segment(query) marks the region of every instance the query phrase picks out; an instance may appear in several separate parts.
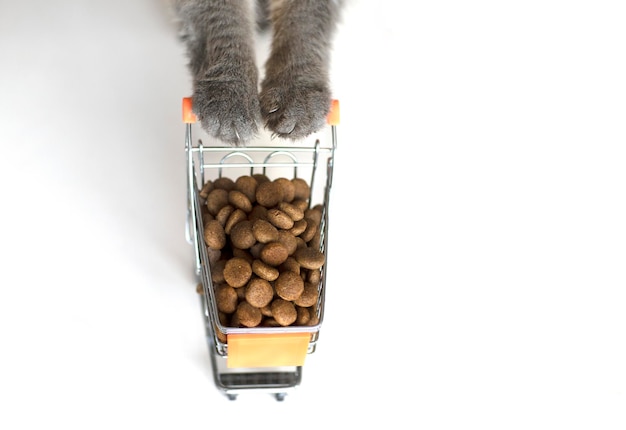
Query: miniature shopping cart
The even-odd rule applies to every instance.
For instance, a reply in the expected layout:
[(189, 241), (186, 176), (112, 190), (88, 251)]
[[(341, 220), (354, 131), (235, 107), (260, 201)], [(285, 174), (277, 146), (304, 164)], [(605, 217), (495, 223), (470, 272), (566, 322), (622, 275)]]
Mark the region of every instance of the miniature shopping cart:
[[(336, 127), (339, 121), (339, 103), (334, 99), (328, 118), (328, 127), (308, 139), (307, 143), (296, 143), (269, 136), (245, 147), (214, 145), (203, 146), (202, 138), (193, 143), (192, 133), (204, 134), (196, 125), (196, 118), (192, 110), (192, 99), (183, 98), (183, 120), (186, 125), (185, 145), (187, 161), (188, 199), (187, 241), (194, 246), (196, 272), (202, 312), (211, 359), (215, 385), (232, 401), (242, 392), (264, 392), (274, 395), (277, 400), (283, 400), (288, 393), (300, 385), (305, 357), (315, 351), (324, 312), (328, 254), (328, 210), (333, 171), (334, 155), (337, 144)], [(309, 207), (320, 206), (322, 210), (319, 232), (320, 251), (325, 254), (325, 263), (320, 269), (317, 304), (313, 308), (316, 315), (315, 325), (276, 327), (230, 327), (220, 321), (212, 278), (209, 251), (204, 241), (203, 198), (200, 194), (205, 183), (224, 177), (236, 180), (239, 176), (260, 173), (270, 179), (283, 178), (303, 178), (310, 186)]]

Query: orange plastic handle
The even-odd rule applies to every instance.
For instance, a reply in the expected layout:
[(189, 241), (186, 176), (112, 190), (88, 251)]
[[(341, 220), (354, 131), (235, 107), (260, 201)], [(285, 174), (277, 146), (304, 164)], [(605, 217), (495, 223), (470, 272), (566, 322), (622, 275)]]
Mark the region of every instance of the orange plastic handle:
[(184, 97), (182, 107), (183, 122), (187, 124), (191, 124), (197, 122), (197, 116), (193, 112), (192, 108), (193, 106), (191, 97)]
[[(183, 114), (183, 122), (189, 124), (197, 122), (197, 116), (193, 112), (193, 106), (191, 97), (184, 97), (183, 100), (182, 110)], [(327, 123), (330, 125), (338, 125), (340, 122), (340, 113), (339, 100), (333, 99), (331, 102), (330, 110), (327, 116)]]
[(227, 334), (228, 349), (227, 368), (260, 367), (303, 366), (312, 334), (308, 333), (293, 332), (295, 333), (255, 334)]
[(339, 125), (340, 121), (340, 111), (339, 100), (335, 99), (331, 100), (331, 105), (330, 110), (327, 116), (327, 123), (332, 126)]

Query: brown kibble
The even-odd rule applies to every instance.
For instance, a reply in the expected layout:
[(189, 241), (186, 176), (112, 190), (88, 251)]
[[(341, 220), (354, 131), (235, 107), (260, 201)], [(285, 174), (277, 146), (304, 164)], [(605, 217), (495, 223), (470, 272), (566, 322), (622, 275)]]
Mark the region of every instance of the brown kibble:
[(319, 225), (313, 218), (305, 217), (305, 221), (306, 219), (307, 225), (305, 229), (299, 236), (300, 237), (306, 242), (308, 242), (313, 239), (313, 238), (318, 231), (318, 227)]
[(279, 268), (280, 271), (290, 271), (300, 275), (300, 265), (294, 258), (290, 256), (285, 261), (285, 262), (280, 265)]
[(294, 200), (295, 194), (295, 187), (293, 183), (288, 178), (281, 177), (274, 180), (274, 182), (281, 186), (283, 196), (282, 200), (286, 202), (290, 202)]
[(246, 213), (243, 210), (236, 208), (231, 214), (226, 222), (224, 226), (225, 233), (228, 235), (232, 234), (231, 231), (234, 226), (238, 223), (242, 221), (247, 219)]
[(270, 242), (265, 244), (260, 253), (260, 259), (265, 263), (271, 266), (278, 266), (284, 262), (288, 257), (289, 255), (287, 250), (283, 244), (279, 242)]
[(209, 264), (213, 264), (219, 260), (222, 256), (222, 251), (220, 250), (213, 249), (208, 246), (206, 248), (209, 261)]
[(243, 220), (233, 226), (230, 232), (230, 237), (232, 245), (237, 248), (242, 249), (247, 249), (251, 247), (256, 243), (256, 239), (253, 233), (252, 223), (247, 220)]
[(218, 260), (210, 266), (211, 278), (214, 284), (225, 283), (224, 272), (224, 268), (227, 260)]
[(232, 287), (237, 288), (244, 286), (249, 280), (252, 274), (251, 264), (246, 259), (238, 257), (233, 257), (226, 262), (223, 273), (226, 282)]
[(318, 289), (316, 284), (306, 282), (304, 285), (304, 289), (302, 293), (298, 299), (294, 300), (294, 304), (298, 306), (306, 308), (314, 305), (318, 302), (319, 294)]
[(277, 208), (285, 213), (294, 221), (298, 221), (304, 219), (304, 211), (303, 211), (295, 205), (283, 201), (278, 204)]
[(310, 196), (310, 188), (307, 182), (300, 178), (293, 178), (291, 181), (295, 188), (294, 198), (297, 199), (308, 200)]
[(281, 327), (281, 323), (280, 325), (274, 318), (270, 316), (270, 317), (264, 319), (262, 323), (262, 326), (265, 327)]
[(240, 257), (245, 259), (251, 264), (254, 259), (254, 258), (251, 254), (247, 249), (241, 249), (236, 247), (232, 247), (232, 256), (235, 257)]
[(228, 191), (220, 188), (214, 188), (208, 195), (206, 201), (206, 205), (208, 210), (210, 214), (214, 216), (218, 213), (220, 209), (228, 204)]
[(201, 295), (205, 294), (204, 293), (203, 283), (202, 285), (202, 283), (198, 283), (196, 287), (196, 292)]
[(248, 197), (242, 192), (235, 189), (230, 190), (228, 195), (229, 203), (247, 213), (249, 213), (252, 209), (252, 203)]
[(257, 203), (267, 208), (275, 207), (283, 198), (283, 193), (281, 185), (275, 182), (269, 181), (260, 183), (257, 187), (256, 194), (256, 199)]
[(217, 189), (223, 189), (227, 191), (232, 191), (235, 187), (235, 183), (231, 178), (227, 177), (221, 177), (214, 180), (214, 187)]
[(292, 302), (280, 298), (276, 298), (271, 304), (271, 310), (273, 318), (282, 326), (288, 326), (294, 323), (297, 317), (297, 312), (295, 306)]
[(302, 294), (304, 290), (304, 282), (299, 274), (289, 271), (285, 271), (280, 273), (274, 284), (277, 295), (285, 300), (292, 301), (297, 300)]
[(292, 235), (297, 236), (298, 236), (303, 233), (306, 229), (308, 224), (307, 223), (306, 219), (302, 219), (298, 221), (295, 221), (293, 226), (289, 231)]
[(262, 219), (266, 220), (267, 218), (267, 210), (268, 209), (263, 206), (256, 204), (258, 205), (254, 205), (251, 211), (248, 215), (248, 220), (252, 221), (253, 222), (257, 220), (258, 219)]
[(271, 308), (271, 303), (261, 308), (260, 309), (263, 316), (268, 317), (272, 317)]
[(238, 302), (238, 298), (237, 293), (234, 288), (226, 284), (219, 284), (215, 286), (215, 291), (216, 305), (218, 310), (227, 314), (232, 314), (236, 310)]
[(209, 179), (203, 186), (199, 193), (199, 196), (204, 199), (206, 199), (208, 195), (214, 188), (213, 182)]
[(297, 249), (294, 255), (295, 259), (301, 264), (301, 266), (307, 269), (318, 269), (322, 267), (325, 261), (325, 257), (322, 252), (314, 248), (308, 247)]
[(295, 199), (290, 203), (293, 205), (304, 212), (306, 216), (306, 210), (308, 209), (309, 205), (308, 201), (303, 199)]
[(307, 280), (309, 282), (318, 285), (321, 279), (321, 272), (318, 268), (317, 270), (309, 270), (306, 281)]
[(304, 212), (304, 216), (314, 220), (317, 225), (321, 222), (323, 212), (321, 207), (319, 206), (315, 206), (315, 207), (308, 209), (307, 208)]
[(273, 281), (277, 279), (279, 274), (279, 270), (274, 267), (269, 265), (258, 259), (255, 259), (251, 265), (253, 273), (262, 278), (268, 281)]
[(273, 241), (277, 241), (279, 236), (277, 228), (273, 224), (268, 221), (264, 219), (257, 219), (253, 224), (253, 233), (257, 241), (263, 243), (267, 243)]
[(272, 300), (274, 296), (274, 290), (269, 281), (261, 278), (252, 278), (247, 285), (245, 289), (245, 300), (253, 306), (260, 308), (267, 306)]
[(292, 228), (294, 223), (293, 219), (289, 215), (282, 211), (276, 208), (271, 208), (273, 209), (268, 209), (267, 214), (267, 219), (271, 224), (280, 229), (288, 230)]
[(204, 237), (206, 245), (212, 249), (217, 250), (221, 250), (226, 244), (226, 234), (221, 224), (216, 220), (210, 220), (205, 223), (204, 229)]
[(283, 230), (279, 230), (279, 234), (278, 241), (287, 249), (288, 255), (292, 255), (296, 251), (298, 242), (296, 237), (287, 231)]
[(298, 306), (296, 306), (297, 316), (295, 323), (295, 325), (306, 326), (309, 322), (311, 319), (311, 315), (309, 309)]
[(246, 327), (256, 327), (261, 323), (263, 316), (259, 308), (253, 306), (246, 301), (241, 301), (238, 305), (235, 312), (236, 317), (240, 324)]
[(255, 204), (256, 200), (256, 189), (258, 185), (257, 181), (254, 177), (250, 176), (245, 176), (245, 175), (238, 178), (235, 182), (235, 189), (243, 193), (247, 196), (251, 203)]
[(270, 180), (265, 174), (257, 173), (256, 173), (251, 176), (257, 181), (258, 185), (259, 184), (270, 181)]
[(219, 212), (215, 215), (215, 219), (219, 221), (222, 226), (225, 226), (228, 219), (235, 209), (235, 207), (230, 204), (227, 204), (219, 210)]

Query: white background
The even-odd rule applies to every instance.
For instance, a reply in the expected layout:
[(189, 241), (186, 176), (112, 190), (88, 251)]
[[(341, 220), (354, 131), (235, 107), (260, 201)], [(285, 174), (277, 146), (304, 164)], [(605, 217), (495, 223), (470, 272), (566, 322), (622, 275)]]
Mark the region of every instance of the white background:
[(331, 208), (326, 315), (317, 352), (307, 358), (302, 386), (281, 404), (268, 395), (248, 395), (230, 403), (213, 385), (193, 270), (193, 250), (185, 241), (186, 189), (180, 99), (191, 92), (184, 53), (164, 0), (48, 1), (0, 1), (0, 180), (2, 203), (0, 230), (0, 427), (6, 429), (57, 427), (66, 429), (129, 428), (322, 428), (336, 425), (428, 429), (626, 429), (626, 221), (626, 126), (626, 18), (617, 1), (429, 2), (350, 0), (337, 35), (333, 63), (333, 86), (342, 114)]

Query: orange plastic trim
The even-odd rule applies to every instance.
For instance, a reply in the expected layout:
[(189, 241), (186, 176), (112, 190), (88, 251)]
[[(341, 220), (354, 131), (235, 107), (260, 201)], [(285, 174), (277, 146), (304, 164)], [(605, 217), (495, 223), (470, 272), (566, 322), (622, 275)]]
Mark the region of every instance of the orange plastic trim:
[(192, 98), (190, 97), (184, 97), (183, 100), (182, 110), (183, 116), (183, 122), (189, 124), (194, 123), (198, 120), (192, 109)]
[(248, 334), (227, 334), (228, 349), (227, 368), (258, 367), (303, 366), (306, 357), (311, 334), (305, 333)]
[(327, 116), (327, 123), (330, 125), (339, 125), (340, 121), (340, 113), (339, 100), (335, 99), (334, 98), (331, 102), (331, 107), (329, 112)]

